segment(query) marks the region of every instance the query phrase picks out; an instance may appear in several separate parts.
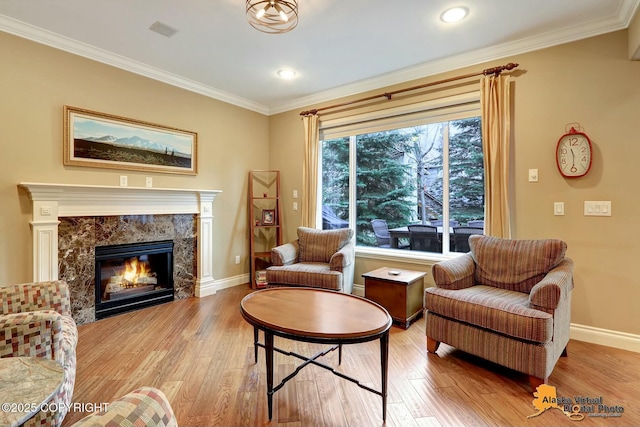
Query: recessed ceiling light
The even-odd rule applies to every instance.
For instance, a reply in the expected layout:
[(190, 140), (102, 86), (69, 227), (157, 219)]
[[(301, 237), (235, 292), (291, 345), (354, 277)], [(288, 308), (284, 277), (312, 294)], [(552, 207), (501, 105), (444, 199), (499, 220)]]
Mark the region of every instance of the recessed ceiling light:
[(287, 80), (289, 80), (295, 77), (296, 76), (296, 72), (294, 70), (288, 69), (282, 69), (278, 71), (277, 74), (280, 78)]
[(441, 14), (440, 18), (442, 22), (448, 23), (452, 23), (457, 22), (463, 20), (467, 16), (469, 12), (468, 8), (461, 6), (457, 6), (459, 7), (454, 7), (446, 10)]

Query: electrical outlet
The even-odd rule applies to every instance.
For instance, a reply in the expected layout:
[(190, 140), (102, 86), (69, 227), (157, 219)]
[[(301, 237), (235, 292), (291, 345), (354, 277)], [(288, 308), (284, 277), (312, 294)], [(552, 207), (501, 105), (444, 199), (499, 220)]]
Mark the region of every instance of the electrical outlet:
[(529, 182), (538, 182), (538, 169), (529, 169), (529, 179), (528, 177)]
[(240, 264), (240, 257), (241, 256), (237, 255), (235, 257), (235, 264)]
[(145, 180), (146, 187), (150, 188), (153, 187), (153, 178), (151, 177), (146, 177), (146, 182)]
[(297, 190), (293, 190), (293, 198), (298, 198), (298, 192)]
[(298, 210), (298, 204), (297, 202), (293, 202), (293, 210), (296, 211)]
[(128, 186), (128, 177), (126, 176), (120, 176), (120, 186), (124, 187)]

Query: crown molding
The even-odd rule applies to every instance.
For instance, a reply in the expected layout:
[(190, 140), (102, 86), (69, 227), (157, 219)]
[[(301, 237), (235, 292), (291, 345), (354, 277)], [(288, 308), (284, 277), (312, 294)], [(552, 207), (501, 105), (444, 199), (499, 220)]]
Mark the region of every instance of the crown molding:
[(0, 31), (8, 33), (73, 54), (102, 63), (202, 95), (263, 114), (270, 114), (267, 106), (197, 82), (143, 63), (136, 61), (49, 31), (0, 14)]

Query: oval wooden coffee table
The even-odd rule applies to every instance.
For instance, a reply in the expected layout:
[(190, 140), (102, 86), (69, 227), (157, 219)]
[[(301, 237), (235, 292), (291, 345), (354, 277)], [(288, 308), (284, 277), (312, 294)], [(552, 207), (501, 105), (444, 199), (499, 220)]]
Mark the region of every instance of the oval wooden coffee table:
[[(312, 364), (328, 370), (340, 377), (349, 380), (364, 389), (382, 397), (382, 419), (386, 422), (387, 382), (389, 330), (393, 322), (388, 312), (381, 306), (373, 302), (357, 296), (314, 288), (294, 288), (284, 287), (260, 290), (247, 295), (241, 302), (240, 309), (243, 316), (254, 328), (254, 346), (256, 364), (258, 356), (258, 347), (265, 347), (267, 378), (267, 391), (269, 420), (272, 419), (273, 394), (281, 388), (305, 366)], [(381, 391), (376, 390), (362, 384), (358, 381), (316, 360), (334, 350), (339, 349), (339, 363), (341, 363), (342, 345), (365, 342), (380, 339), (381, 365)], [(309, 357), (276, 348), (273, 343), (274, 336), (305, 342), (333, 345), (334, 346), (313, 356)], [(274, 351), (305, 360), (293, 373), (283, 379), (279, 385), (273, 387), (273, 373)], [(263, 330), (265, 337), (264, 345), (258, 342), (258, 330)]]

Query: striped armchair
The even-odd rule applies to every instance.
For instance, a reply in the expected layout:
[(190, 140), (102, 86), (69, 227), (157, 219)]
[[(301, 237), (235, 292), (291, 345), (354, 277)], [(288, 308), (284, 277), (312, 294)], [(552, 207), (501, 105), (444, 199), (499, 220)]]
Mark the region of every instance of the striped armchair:
[(296, 241), (282, 245), (272, 249), (271, 254), (272, 267), (267, 268), (266, 276), (269, 286), (298, 286), (315, 287), (351, 293), (353, 287), (355, 252), (354, 243), (352, 242), (353, 230), (347, 229), (319, 230), (300, 226), (297, 231), (298, 237)]
[(0, 357), (15, 357), (26, 356), (47, 358), (58, 361), (63, 368), (63, 383), (58, 393), (53, 396), (50, 406), (59, 408), (56, 412), (40, 412), (26, 422), (23, 426), (59, 426), (67, 412), (67, 405), (71, 403), (76, 373), (76, 347), (78, 339), (77, 327), (71, 316), (69, 288), (63, 281), (45, 282), (0, 286)]
[(566, 243), (556, 239), (536, 240), (510, 240), (472, 234), (469, 239), (471, 253), (433, 265), (432, 272), (437, 286), (425, 289), (427, 350), (431, 353), (436, 352), (441, 341), (466, 352), (528, 375), (533, 391), (548, 379), (560, 356), (566, 356), (566, 347), (569, 340), (571, 297), (573, 286), (573, 262), (565, 257)]

